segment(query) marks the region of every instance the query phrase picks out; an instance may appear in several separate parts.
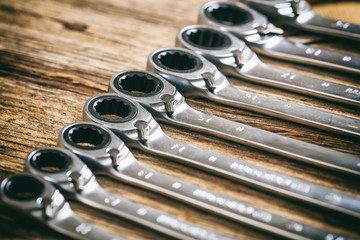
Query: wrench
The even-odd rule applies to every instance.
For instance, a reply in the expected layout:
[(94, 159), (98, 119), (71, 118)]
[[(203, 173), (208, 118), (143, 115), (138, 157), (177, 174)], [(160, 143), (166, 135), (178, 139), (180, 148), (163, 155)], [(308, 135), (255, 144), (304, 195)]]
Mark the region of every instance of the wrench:
[[(138, 103), (129, 99), (121, 97), (115, 94), (106, 93), (94, 96), (87, 101), (84, 107), (84, 112), (83, 116), (84, 120), (98, 123), (110, 129), (127, 144), (127, 146), (135, 148), (199, 168), (218, 175), (249, 184), (262, 189), (329, 209), (358, 218), (360, 218), (360, 200), (332, 190), (283, 174), (263, 168), (216, 153), (199, 148), (189, 144), (178, 141), (167, 136), (162, 130), (151, 114)], [(164, 108), (164, 103), (158, 106)]]
[(177, 46), (185, 47), (198, 53), (216, 65), (221, 72), (227, 75), (242, 79), (248, 81), (262, 84), (291, 91), (341, 103), (349, 104), (359, 108), (360, 104), (360, 89), (353, 87), (300, 75), (295, 73), (273, 68), (261, 62), (257, 55), (246, 46), (244, 42), (230, 34), (219, 30), (217, 28), (204, 25), (194, 25), (185, 27), (179, 31), (176, 43)]
[(2, 181), (0, 189), (0, 202), (27, 216), (38, 221), (52, 229), (66, 236), (76, 239), (82, 239), (97, 240), (99, 239), (120, 240), (120, 238), (101, 229), (94, 226), (75, 215), (72, 210), (68, 202), (65, 200), (63, 195), (48, 182), (31, 174), (21, 173), (10, 176)]
[(74, 154), (70, 151), (62, 148), (45, 148), (36, 150), (30, 153), (26, 161), (25, 170), (50, 182), (63, 192), (64, 196), (91, 207), (105, 211), (148, 227), (152, 229), (178, 239), (225, 239), (229, 240), (230, 238), (224, 236), (187, 222), (167, 214), (133, 202), (105, 191), (97, 182), (91, 170)]
[(346, 38), (353, 40), (360, 41), (360, 25), (352, 24), (351, 23), (333, 19), (326, 18), (318, 15), (312, 10), (310, 5), (305, 0), (239, 0), (243, 3), (267, 16), (274, 24), (282, 26), (289, 26), (314, 33), (327, 35), (332, 37), (336, 36), (342, 39)]
[[(199, 111), (190, 107), (186, 102), (184, 98), (177, 90), (174, 86), (158, 75), (143, 71), (125, 71), (117, 74), (110, 79), (109, 91), (123, 97), (127, 97), (139, 103), (152, 114), (157, 121), (180, 127), (184, 127), (193, 130), (217, 136), (267, 151), (281, 155), (336, 170), (359, 177), (360, 175), (360, 158), (355, 156), (343, 153), (293, 139), (218, 117)], [(184, 66), (191, 62), (198, 62), (200, 66), (201, 59), (197, 57), (189, 51), (174, 48), (172, 49), (160, 49), (150, 54), (148, 66), (154, 71), (158, 72), (168, 78), (172, 78), (171, 82), (176, 82), (175, 85), (183, 85), (180, 81), (176, 81), (173, 76), (177, 74), (182, 74), (181, 77), (186, 79), (189, 75), (202, 77), (206, 72), (204, 69), (205, 61), (201, 67), (194, 66), (195, 72), (185, 68), (184, 72), (178, 71), (171, 72), (170, 66), (161, 64), (159, 59), (166, 59), (165, 64), (171, 62), (180, 66)], [(207, 84), (201, 79), (203, 85)], [(190, 86), (192, 81), (188, 81)], [(194, 61), (188, 59), (191, 57)], [(208, 72), (212, 74), (213, 70)]]
[(114, 133), (98, 124), (89, 122), (78, 122), (66, 126), (60, 131), (58, 144), (78, 155), (92, 170), (96, 174), (102, 174), (119, 181), (137, 186), (171, 197), (175, 199), (203, 209), (238, 222), (285, 237), (292, 239), (306, 239), (323, 238), (328, 235), (333, 234), (320, 229), (315, 229), (308, 225), (294, 221), (247, 204), (213, 192), (203, 188), (158, 172), (143, 165), (137, 161), (123, 142)]
[(252, 50), (260, 54), (279, 59), (291, 61), (303, 64), (307, 64), (356, 74), (360, 74), (360, 57), (340, 53), (323, 49), (312, 47), (291, 41), (285, 38), (281, 35), (283, 31), (271, 24), (265, 16), (241, 3), (235, 2), (208, 2), (201, 7), (199, 18), (199, 23), (215, 26), (225, 31), (233, 33), (237, 37), (245, 41)]

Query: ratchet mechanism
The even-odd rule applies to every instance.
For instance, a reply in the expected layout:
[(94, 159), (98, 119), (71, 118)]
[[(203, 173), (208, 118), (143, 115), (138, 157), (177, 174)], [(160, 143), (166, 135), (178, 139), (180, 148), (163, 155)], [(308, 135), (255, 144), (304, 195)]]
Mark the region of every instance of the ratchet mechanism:
[[(167, 48), (154, 51), (149, 57), (148, 62), (148, 69), (159, 74), (172, 84), (186, 97), (202, 97), (222, 104), (245, 109), (310, 126), (325, 130), (343, 134), (352, 137), (360, 138), (360, 120), (339, 115), (297, 104), (241, 90), (231, 86), (225, 76), (212, 64), (202, 57), (189, 50), (178, 48)], [(221, 61), (226, 62), (230, 65), (235, 64), (236, 58), (232, 53), (227, 51), (223, 53), (219, 52), (207, 51), (202, 49), (200, 53), (210, 58), (209, 52), (213, 58), (217, 58)], [(198, 48), (184, 41), (179, 40), (178, 44), (199, 52)]]
[[(216, 153), (199, 148), (189, 144), (178, 141), (169, 137), (165, 134), (149, 112), (144, 109), (140, 104), (136, 102), (117, 95), (108, 93), (95, 96), (89, 99), (84, 106), (84, 119), (95, 122), (107, 127), (123, 140), (130, 147), (137, 148), (156, 155), (164, 157), (205, 170), (209, 172), (258, 187), (281, 195), (286, 196), (312, 204), (336, 211), (353, 217), (360, 218), (360, 200), (346, 195), (296, 178), (263, 168)], [(165, 104), (162, 103), (157, 105), (158, 108), (165, 108)]]
[[(343, 153), (293, 139), (225, 119), (214, 116), (194, 109), (187, 104), (184, 98), (177, 90), (174, 86), (158, 75), (143, 71), (127, 71), (116, 74), (111, 80), (109, 86), (109, 92), (113, 92), (120, 96), (130, 98), (139, 103), (152, 114), (155, 120), (179, 127), (182, 127), (223, 138), (281, 155), (336, 170), (356, 176), (360, 177), (360, 158), (355, 156)], [(189, 51), (176, 48), (170, 49), (159, 49), (151, 54), (150, 53), (148, 67), (167, 78), (181, 89), (184, 89), (185, 84), (197, 90), (202, 87), (206, 90), (206, 83), (203, 78), (204, 75), (216, 75), (216, 68), (211, 65), (206, 66), (206, 61), (201, 64), (202, 60)], [(225, 78), (223, 83), (214, 78), (214, 86), (221, 85), (225, 87), (228, 83)], [(199, 78), (197, 83), (193, 82), (194, 77)], [(181, 80), (176, 77), (181, 76)]]
[[(124, 198), (117, 196), (106, 191), (99, 185), (90, 169), (74, 154), (68, 150), (60, 148), (44, 148), (36, 150), (29, 155), (26, 162), (25, 170), (50, 182), (58, 188), (67, 197), (82, 203), (88, 206), (105, 211), (143, 225), (172, 237), (180, 239), (230, 239), (226, 237), (187, 222), (180, 220), (175, 217), (130, 201)], [(92, 138), (92, 135), (88, 135), (87, 138)]]
[(219, 28), (222, 30), (232, 33), (237, 37), (245, 41), (251, 49), (258, 53), (282, 60), (287, 60), (304, 64), (315, 65), (321, 67), (353, 73), (360, 74), (360, 57), (340, 53), (323, 49), (312, 47), (298, 43), (293, 42), (287, 39), (282, 36), (282, 29), (277, 28), (269, 22), (265, 16), (241, 3), (233, 2), (208, 2), (201, 7), (199, 19), (199, 23), (211, 25)]
[(117, 180), (153, 191), (222, 216), (238, 222), (244, 223), (256, 228), (264, 230), (283, 237), (301, 239), (312, 239), (316, 238), (323, 239), (327, 236), (333, 234), (320, 229), (316, 229), (308, 225), (294, 221), (247, 204), (224, 196), (173, 177), (158, 172), (143, 165), (136, 160), (122, 140), (109, 130), (95, 123), (85, 122), (79, 122), (65, 126), (61, 131), (59, 137), (59, 145), (68, 149), (79, 156), (93, 171), (96, 174), (102, 174)]
[(214, 27), (203, 25), (192, 25), (184, 28), (179, 31), (176, 44), (194, 51), (198, 53), (216, 65), (223, 74), (235, 77), (252, 82), (268, 85), (272, 87), (281, 88), (287, 90), (333, 101), (341, 103), (350, 104), (360, 108), (360, 89), (336, 83), (309, 77), (278, 69), (266, 65), (258, 58), (256, 54), (247, 47), (244, 42), (230, 34), (219, 30)]
[(115, 240), (120, 238), (115, 235), (109, 233), (94, 226), (75, 215), (70, 207), (69, 203), (65, 200), (63, 195), (48, 182), (31, 174), (22, 173), (13, 175), (3, 180), (1, 184), (0, 195), (0, 202), (5, 205), (42, 223), (54, 230), (62, 234), (75, 239), (84, 239), (95, 240), (102, 239)]
[(324, 34), (332, 37), (336, 36), (337, 37), (360, 41), (360, 25), (353, 24), (333, 19), (326, 18), (318, 15), (312, 10), (310, 5), (305, 0), (239, 0), (243, 3), (267, 16), (274, 24), (282, 26), (290, 26), (317, 34)]

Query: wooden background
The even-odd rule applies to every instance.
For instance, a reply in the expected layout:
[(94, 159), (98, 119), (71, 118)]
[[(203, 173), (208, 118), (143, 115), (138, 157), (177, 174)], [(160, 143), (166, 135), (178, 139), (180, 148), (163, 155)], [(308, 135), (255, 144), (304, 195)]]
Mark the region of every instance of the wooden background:
[[(24, 158), (34, 149), (56, 145), (58, 132), (65, 124), (81, 120), (83, 104), (89, 97), (106, 91), (110, 77), (119, 71), (145, 68), (147, 56), (153, 50), (162, 47), (174, 46), (176, 33), (181, 27), (196, 23), (199, 8), (207, 0), (120, 0), (97, 1), (93, 0), (26, 0), (0, 0), (0, 87), (1, 91), (0, 110), (0, 181), (11, 174), (23, 171)], [(160, 159), (134, 150), (135, 157), (144, 164), (157, 170), (202, 186), (220, 193), (294, 219), (300, 221), (360, 239), (359, 222), (325, 211), (277, 197), (164, 159)], [(360, 187), (358, 179), (345, 178), (341, 175), (220, 139), (162, 125), (165, 132), (172, 137), (258, 165), (289, 174), (360, 198)], [(146, 205), (163, 210), (180, 218), (237, 238), (254, 239), (277, 239), (272, 236), (246, 226), (232, 222), (167, 198), (98, 176), (98, 181), (109, 191)], [(258, 114), (222, 106), (203, 100), (188, 100), (195, 108), (236, 121), (291, 137), (360, 156), (360, 149), (358, 140), (343, 137)], [(77, 214), (89, 221), (112, 232), (133, 239), (167, 239), (167, 237), (116, 217), (72, 203), (72, 207)], [(63, 237), (31, 221), (24, 221), (3, 206), (0, 210), (0, 239), (26, 238), (31, 239), (57, 239)], [(338, 105), (237, 80), (229, 79), (237, 87), (266, 95), (307, 105), (360, 119), (358, 109)], [(325, 79), (360, 87), (358, 76), (293, 65), (263, 58), (267, 64)], [(360, 24), (360, 3), (343, 1), (336, 3), (324, 3), (314, 6), (314, 10), (321, 14)], [(293, 32), (291, 38), (311, 45), (337, 49), (359, 55), (360, 44), (310, 36)]]

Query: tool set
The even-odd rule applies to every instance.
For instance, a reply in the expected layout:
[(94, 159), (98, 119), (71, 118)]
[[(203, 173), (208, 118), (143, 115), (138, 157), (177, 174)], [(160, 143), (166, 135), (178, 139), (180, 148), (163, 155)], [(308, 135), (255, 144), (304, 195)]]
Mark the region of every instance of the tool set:
[(199, 17), (199, 25), (186, 26), (179, 31), (174, 48), (161, 48), (149, 54), (146, 71), (133, 70), (120, 72), (112, 77), (107, 93), (93, 96), (84, 104), (83, 121), (67, 125), (59, 132), (58, 147), (41, 148), (30, 153), (25, 164), (24, 173), (15, 174), (3, 180), (0, 187), (0, 204), (8, 206), (16, 212), (35, 220), (68, 237), (78, 239), (123, 239), (94, 226), (79, 217), (72, 211), (67, 200), (78, 202), (91, 208), (101, 210), (177, 239), (228, 239), (232, 238), (108, 192), (97, 182), (95, 175), (100, 175), (153, 192), (227, 219), (288, 239), (309, 239), (342, 240), (350, 238), (294, 220), (259, 207), (215, 192), (154, 170), (140, 163), (127, 148), (133, 148), (187, 165), (274, 194), (295, 200), (297, 204), (305, 204), (352, 219), (360, 220), (360, 199), (304, 180), (197, 147), (168, 137), (161, 128), (158, 122), (214, 136), (304, 162), (309, 166), (316, 165), (342, 176), (357, 179), (360, 175), (360, 157), (294, 139), (202, 112), (188, 105), (184, 98), (200, 97), (218, 103), (261, 113), (354, 138), (360, 138), (360, 120), (265, 96), (233, 87), (224, 75), (252, 82), (359, 108), (360, 104), (360, 89), (358, 88), (273, 68), (263, 63), (256, 54), (337, 70), (352, 74), (360, 74), (360, 57), (308, 46), (290, 41), (282, 36), (283, 30), (270, 23), (268, 18), (276, 24), (295, 27), (306, 31), (360, 41), (360, 26), (340, 21), (323, 18), (313, 12), (309, 4), (302, 0), (240, 0), (240, 2), (208, 2), (201, 7)]

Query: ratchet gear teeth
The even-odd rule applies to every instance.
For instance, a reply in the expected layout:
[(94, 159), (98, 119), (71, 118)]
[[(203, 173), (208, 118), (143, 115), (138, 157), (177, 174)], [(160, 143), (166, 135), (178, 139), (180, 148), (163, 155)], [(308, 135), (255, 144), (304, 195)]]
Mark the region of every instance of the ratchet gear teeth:
[(148, 140), (150, 129), (150, 127), (147, 122), (140, 120), (135, 123), (135, 126), (137, 129), (140, 140), (144, 142)]
[(46, 150), (41, 150), (37, 152), (31, 157), (30, 162), (32, 166), (40, 171), (45, 172), (54, 173), (61, 172), (67, 169), (68, 169), (72, 162), (70, 158), (66, 155), (59, 151), (50, 149), (44, 149)]
[(235, 6), (231, 5), (226, 5), (220, 4), (215, 7), (206, 9), (206, 14), (210, 17), (222, 23), (227, 25), (231, 25), (244, 24), (250, 22), (252, 19), (252, 17), (248, 12), (241, 9)]
[(72, 127), (67, 132), (66, 130), (65, 136), (66, 140), (73, 145), (79, 148), (90, 149), (90, 150), (95, 149), (97, 149), (104, 146), (109, 142), (109, 138), (110, 138), (107, 133), (100, 129), (91, 125), (90, 125), (80, 124), (82, 125)]
[(161, 96), (161, 100), (163, 100), (165, 104), (165, 108), (168, 113), (173, 114), (175, 110), (177, 102), (177, 100), (175, 100), (174, 96), (168, 94), (164, 94), (166, 95)]
[(205, 72), (201, 74), (204, 79), (206, 83), (206, 85), (211, 91), (215, 89), (216, 88), (215, 83), (215, 77), (213, 73), (207, 72)]
[(196, 29), (190, 30), (185, 32), (185, 39), (186, 39), (192, 44), (207, 48), (222, 48), (226, 47), (230, 45), (231, 41), (228, 37), (221, 33), (217, 31), (210, 29), (200, 29), (202, 28), (194, 30)]
[(188, 71), (197, 68), (198, 63), (195, 58), (194, 58), (190, 56), (186, 53), (172, 52), (167, 52), (160, 54), (158, 57), (158, 61), (164, 66), (171, 69), (179, 71)]

